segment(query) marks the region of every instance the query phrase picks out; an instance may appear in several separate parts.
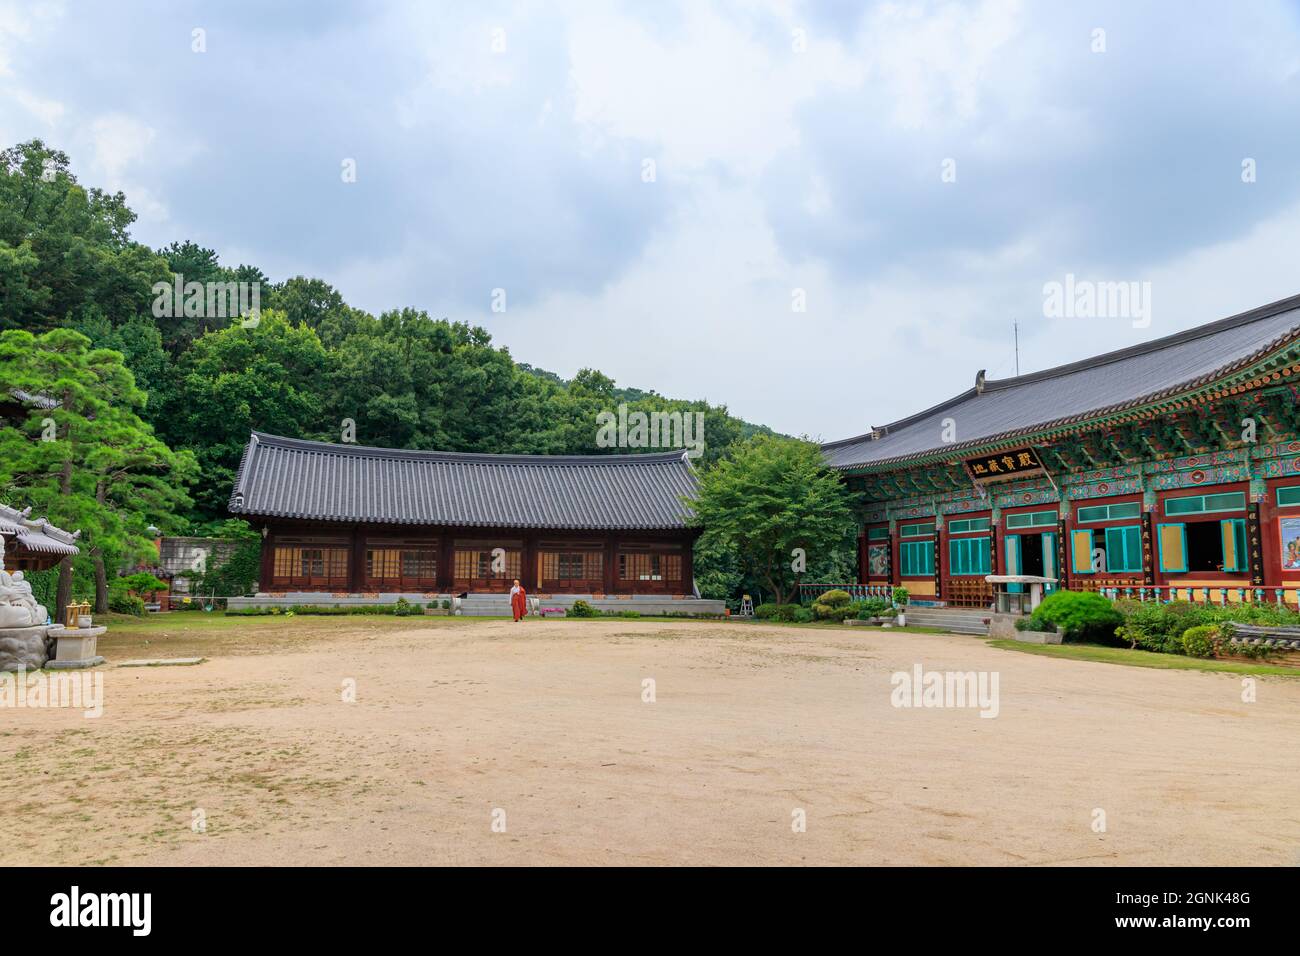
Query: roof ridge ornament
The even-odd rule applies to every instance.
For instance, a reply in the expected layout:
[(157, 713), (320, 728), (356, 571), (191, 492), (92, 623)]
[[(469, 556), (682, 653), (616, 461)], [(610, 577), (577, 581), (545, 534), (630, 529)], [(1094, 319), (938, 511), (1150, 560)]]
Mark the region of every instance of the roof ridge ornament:
[(982, 370), (977, 373), (975, 383), (975, 391), (977, 395), (982, 394), (985, 389), (986, 370)]

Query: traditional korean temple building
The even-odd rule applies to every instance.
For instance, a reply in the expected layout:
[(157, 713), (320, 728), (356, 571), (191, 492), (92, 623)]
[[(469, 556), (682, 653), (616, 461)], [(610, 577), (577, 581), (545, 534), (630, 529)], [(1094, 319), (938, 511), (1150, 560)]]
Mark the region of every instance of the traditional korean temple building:
[(1001, 381), (978, 374), (972, 388), (938, 405), (860, 436), (824, 445), (825, 456), (860, 496), (859, 583), (904, 585), (918, 600), (983, 608), (991, 596), (986, 574), (1035, 574), (1058, 579), (1063, 587), (1168, 597), (1172, 588), (1196, 601), (1279, 600), (1296, 603), (1300, 572), (1300, 300), (1298, 296), (1170, 336), (1066, 365)]
[(502, 593), (518, 578), (530, 593), (694, 597), (692, 547), (699, 530), (691, 526), (689, 505), (698, 485), (685, 451), (634, 455), (548, 456), (473, 454), (389, 449), (291, 439), (254, 432), (248, 441), (228, 507), (261, 529), (264, 539), (260, 588), (264, 592), (331, 592), (337, 595)]

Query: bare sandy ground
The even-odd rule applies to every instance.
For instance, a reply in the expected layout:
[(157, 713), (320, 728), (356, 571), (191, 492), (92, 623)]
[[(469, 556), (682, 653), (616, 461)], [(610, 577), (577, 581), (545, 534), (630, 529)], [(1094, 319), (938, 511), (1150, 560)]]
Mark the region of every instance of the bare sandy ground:
[[(1241, 702), (1241, 677), (1060, 660), (1000, 650), (970, 637), (689, 622), (495, 622), (299, 619), (228, 631), (201, 642), (154, 640), (151, 656), (209, 655), (200, 667), (105, 670), (106, 713), (95, 721), (68, 710), (0, 709), (0, 757), (5, 763), (0, 860), (3, 864), (1189, 864), (1300, 864), (1300, 680), (1258, 677), (1258, 701)], [(1001, 713), (985, 720), (973, 709), (901, 709), (891, 706), (890, 675), (919, 663), (929, 670), (998, 671)], [(103, 647), (111, 661), (142, 656), (138, 640)], [(794, 810), (806, 813), (806, 832), (791, 832)], [(356, 702), (341, 700), (348, 679), (356, 680)], [(642, 701), (646, 678), (654, 680), (655, 702)], [(191, 827), (195, 809), (204, 813), (205, 833)], [(1105, 832), (1093, 831), (1097, 809), (1105, 811)]]

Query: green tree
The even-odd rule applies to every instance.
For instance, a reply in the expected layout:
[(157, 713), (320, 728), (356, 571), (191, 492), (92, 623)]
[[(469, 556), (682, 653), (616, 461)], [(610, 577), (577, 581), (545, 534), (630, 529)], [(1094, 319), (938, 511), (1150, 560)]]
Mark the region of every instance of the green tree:
[(0, 152), (0, 302), (0, 329), (18, 327), (39, 331), (67, 324), (93, 309), (121, 320), (150, 311), (152, 283), (170, 279), (165, 260), (129, 239), (128, 228), (135, 218), (123, 194), (83, 188), (69, 171), (69, 156), (34, 140)]
[(195, 520), (212, 520), (226, 517), (228, 500), (240, 458), (252, 429), (296, 437), (339, 440), (338, 428), (325, 416), (324, 405), (332, 359), (312, 329), (288, 324), (276, 310), (263, 310), (258, 326), (247, 328), (237, 324), (203, 334), (177, 363), (177, 392), (169, 397), (160, 425), (163, 435), (174, 447), (191, 449), (205, 478), (195, 492)]
[(694, 513), (705, 529), (705, 549), (721, 546), (735, 555), (744, 574), (751, 575), (769, 591), (777, 603), (786, 603), (794, 594), (804, 573), (799, 569), (799, 548), (808, 565), (841, 548), (855, 526), (848, 493), (837, 475), (827, 471), (819, 447), (811, 442), (760, 435), (733, 447), (731, 455), (703, 473)]
[[(183, 488), (193, 479), (194, 463), (190, 454), (174, 454), (135, 413), (145, 400), (119, 352), (91, 348), (90, 339), (70, 329), (56, 329), (37, 337), (23, 330), (0, 332), (0, 382), (58, 403), (53, 408), (31, 407), (23, 421), (0, 428), (0, 488), (7, 499), (28, 503), (59, 526), (81, 530), (83, 557), (93, 568), (96, 612), (108, 610), (107, 566), (136, 559), (150, 551), (149, 523), (175, 528), (184, 522), (178, 517), (191, 503)], [(61, 565), (57, 606), (59, 614), (72, 595), (73, 563), (67, 559)]]

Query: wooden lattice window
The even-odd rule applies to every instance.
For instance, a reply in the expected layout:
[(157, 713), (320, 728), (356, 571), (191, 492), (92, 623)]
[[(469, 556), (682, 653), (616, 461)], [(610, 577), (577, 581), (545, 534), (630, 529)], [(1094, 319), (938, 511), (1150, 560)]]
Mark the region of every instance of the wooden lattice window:
[(580, 580), (597, 580), (603, 578), (603, 554), (595, 551), (586, 552), (542, 552), (542, 576), (544, 580), (553, 581)]
[(424, 585), (435, 585), (437, 577), (437, 550), (433, 548), (378, 547), (366, 549), (366, 574), (372, 582), (391, 582), (395, 584), (402, 582)]
[(348, 583), (349, 556), (347, 547), (283, 545), (275, 547), (273, 557), (273, 581), (285, 584), (325, 585), (344, 585)]
[(682, 555), (652, 552), (646, 553), (623, 552), (618, 555), (619, 565), (619, 579), (626, 581), (680, 581), (682, 577)]
[(504, 570), (493, 572), (493, 549), (457, 549), (454, 554), (454, 577), (458, 580), (512, 579), (520, 577), (521, 551), (513, 549), (504, 549)]

